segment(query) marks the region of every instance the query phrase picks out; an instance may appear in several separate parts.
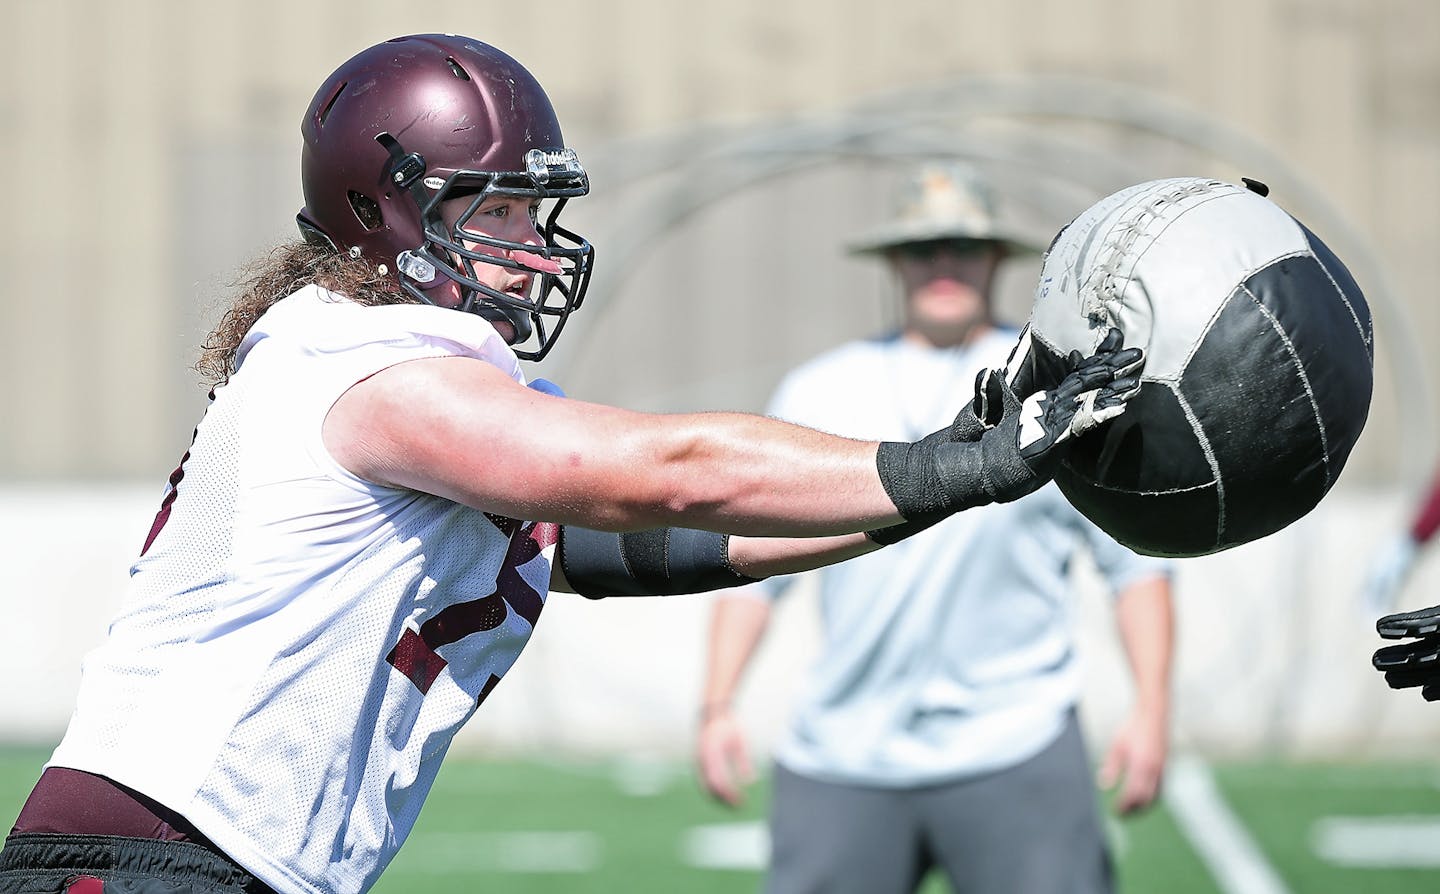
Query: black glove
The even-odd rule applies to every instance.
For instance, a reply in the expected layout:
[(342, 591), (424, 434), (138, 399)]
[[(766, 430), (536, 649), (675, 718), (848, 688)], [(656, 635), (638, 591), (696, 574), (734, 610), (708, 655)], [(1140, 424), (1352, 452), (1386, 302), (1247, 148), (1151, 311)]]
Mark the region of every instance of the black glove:
[(1423, 698), (1428, 701), (1440, 701), (1440, 605), (1423, 609), (1384, 616), (1376, 624), (1379, 635), (1386, 639), (1409, 639), (1406, 642), (1381, 648), (1373, 655), (1373, 666), (1383, 673), (1389, 686), (1396, 689), (1420, 686)]
[[(1078, 352), (1072, 352), (1068, 359), (1068, 367), (1057, 370), (1052, 366), (1040, 363), (1039, 356), (1033, 350), (1031, 327), (1028, 323), (1022, 330), (1015, 346), (1008, 357), (1003, 371), (1006, 382), (1014, 393), (1022, 400), (1037, 391), (1047, 391), (1059, 386), (1066, 374), (1071, 371), (1079, 357)], [(1111, 329), (1107, 334), (1107, 338), (1117, 330)]]
[(1006, 387), (1004, 370), (983, 369), (976, 374), (973, 399), (966, 403), (949, 426), (927, 436), (922, 442), (976, 442), (990, 429), (998, 424), (1003, 416), (1003, 395)]
[[(952, 425), (913, 443), (884, 442), (877, 453), (877, 466), (884, 485), (906, 522), (866, 533), (875, 541), (886, 545), (908, 536), (960, 510), (993, 502), (1008, 502), (1032, 492), (1050, 480), (1070, 441), (1122, 413), (1128, 400), (1140, 389), (1135, 373), (1144, 361), (1140, 348), (1121, 349), (1122, 333), (1112, 328), (1091, 358), (1081, 358), (1076, 351), (1069, 357), (1071, 369), (1053, 392), (1038, 391), (1023, 398), (1014, 392), (1005, 373), (986, 369), (977, 377), (975, 396)], [(1028, 352), (1028, 327), (1016, 352)]]
[[(1018, 440), (1021, 455), (1032, 468), (1044, 463), (1053, 475), (1053, 467), (1063, 456), (1054, 449), (1123, 412), (1126, 404), (1139, 390), (1138, 370), (1143, 364), (1143, 353), (1139, 348), (1121, 349), (1123, 335), (1112, 327), (1091, 357), (1082, 357), (1078, 351), (1072, 351), (1068, 359), (1070, 371), (1058, 386), (1048, 392), (1039, 391), (1024, 398), (1025, 410), (1020, 414)], [(1019, 394), (1007, 388), (1005, 394)]]
[(1030, 328), (1027, 323), (1002, 370), (986, 369), (977, 374), (973, 399), (960, 413), (950, 428), (951, 440), (975, 441), (988, 429), (997, 426), (1003, 417), (1005, 395), (1007, 391), (1023, 402), (1038, 391), (1049, 391), (1057, 395), (1062, 388), (1066, 389), (1066, 399), (1086, 389), (1076, 390), (1076, 384), (1111, 383), (1103, 398), (1102, 408), (1128, 400), (1140, 386), (1135, 375), (1143, 364), (1143, 352), (1137, 348), (1122, 350), (1123, 336), (1118, 329), (1110, 328), (1090, 358), (1072, 350), (1065, 360), (1064, 374), (1047, 387), (1037, 385), (1035, 358)]

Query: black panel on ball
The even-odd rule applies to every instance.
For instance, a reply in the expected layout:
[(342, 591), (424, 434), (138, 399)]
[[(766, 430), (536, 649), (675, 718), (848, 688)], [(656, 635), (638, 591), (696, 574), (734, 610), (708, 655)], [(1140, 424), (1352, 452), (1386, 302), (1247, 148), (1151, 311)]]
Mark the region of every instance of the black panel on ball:
[(1013, 370), (1015, 387), (1019, 390), (1022, 399), (1037, 390), (1048, 390), (1058, 386), (1070, 370), (1070, 364), (1066, 355), (1037, 335), (1033, 337), (1030, 352), (1018, 361), (1019, 365)]
[(1162, 493), (1201, 486), (1214, 481), (1215, 475), (1176, 395), (1165, 383), (1146, 381), (1130, 401), (1125, 413), (1106, 426), (1104, 430), (1077, 440), (1064, 464), (1069, 471), (1110, 490), (1150, 493)]
[(1216, 521), (1219, 509), (1216, 488), (1213, 484), (1190, 490), (1161, 495), (1140, 494), (1106, 490), (1071, 473), (1063, 472), (1055, 477), (1059, 488), (1075, 508), (1120, 543), (1141, 554), (1180, 557), (1206, 554), (1217, 550)]
[(1162, 382), (1145, 382), (1124, 413), (1101, 431), (1077, 440), (1055, 476), (1060, 489), (1079, 511), (1121, 543), (1142, 554), (1175, 556), (1196, 555), (1217, 550), (1219, 500), (1215, 478), (1210, 464), (1175, 392)]
[[(1305, 286), (1308, 301), (1279, 306), (1276, 311), (1285, 329), (1301, 347), (1303, 361), (1325, 421), (1333, 484), (1364, 427), (1373, 390), (1373, 329), (1369, 310), (1363, 294), (1345, 267), (1312, 232), (1304, 230), (1316, 257), (1316, 272)], [(1259, 296), (1269, 307), (1271, 296)]]
[(1354, 314), (1353, 323), (1373, 369), (1373, 323), (1366, 299), (1347, 268), (1323, 241), (1301, 223), (1296, 221), (1305, 234), (1312, 251), (1326, 272), (1333, 278), (1348, 307)]
[[(1246, 542), (1276, 532), (1313, 508), (1328, 489), (1326, 462), (1313, 392), (1307, 392), (1301, 361), (1315, 349), (1302, 341), (1312, 335), (1309, 324), (1296, 321), (1314, 313), (1324, 320), (1336, 302), (1333, 287), (1318, 293), (1313, 278), (1320, 271), (1313, 257), (1280, 259), (1253, 275), (1233, 294), (1201, 343), (1183, 375), (1181, 390), (1210, 442), (1221, 472), (1223, 508), (1222, 546)], [(1276, 325), (1294, 325), (1298, 330), (1283, 333)]]

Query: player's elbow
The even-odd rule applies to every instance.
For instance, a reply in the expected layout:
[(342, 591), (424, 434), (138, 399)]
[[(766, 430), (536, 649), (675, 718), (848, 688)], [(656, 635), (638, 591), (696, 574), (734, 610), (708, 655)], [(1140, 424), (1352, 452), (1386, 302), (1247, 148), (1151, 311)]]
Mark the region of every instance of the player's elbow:
[(723, 441), (707, 431), (684, 430), (651, 445), (641, 474), (635, 477), (635, 488), (626, 508), (644, 527), (657, 524), (684, 525), (713, 520), (744, 501), (749, 488), (746, 470), (741, 466), (727, 461), (727, 448)]

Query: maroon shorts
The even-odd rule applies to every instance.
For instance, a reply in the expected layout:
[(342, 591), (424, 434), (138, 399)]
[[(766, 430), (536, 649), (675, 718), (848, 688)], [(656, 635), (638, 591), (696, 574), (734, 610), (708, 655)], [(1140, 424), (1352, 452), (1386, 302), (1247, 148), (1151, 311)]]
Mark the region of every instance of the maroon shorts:
[(270, 888), (259, 882), (201, 835), (182, 816), (149, 798), (103, 777), (71, 769), (51, 767), (45, 770), (21, 811), (0, 855), (0, 894), (201, 894), (273, 894)]
[(144, 795), (101, 776), (64, 767), (50, 767), (45, 769), (21, 810), (11, 833), (50, 833), (118, 836), (167, 840), (193, 840), (205, 843), (204, 838), (179, 814)]

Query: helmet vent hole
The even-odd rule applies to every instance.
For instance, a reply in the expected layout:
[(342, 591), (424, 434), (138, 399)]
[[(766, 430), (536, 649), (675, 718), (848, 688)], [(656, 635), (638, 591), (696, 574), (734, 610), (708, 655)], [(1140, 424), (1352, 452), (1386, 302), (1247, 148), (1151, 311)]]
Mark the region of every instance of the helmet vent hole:
[(319, 112), (317, 116), (317, 124), (323, 126), (336, 103), (348, 84), (348, 82), (343, 82), (338, 85)]
[(377, 230), (382, 226), (383, 220), (379, 205), (372, 198), (351, 189), (347, 194), (348, 201), (356, 217), (367, 231)]
[(446, 61), (454, 75), (458, 78), (465, 81), (469, 81), (472, 79), (464, 69), (453, 57), (447, 57)]

